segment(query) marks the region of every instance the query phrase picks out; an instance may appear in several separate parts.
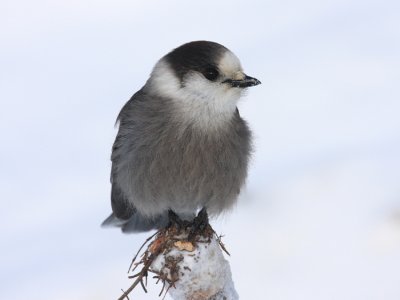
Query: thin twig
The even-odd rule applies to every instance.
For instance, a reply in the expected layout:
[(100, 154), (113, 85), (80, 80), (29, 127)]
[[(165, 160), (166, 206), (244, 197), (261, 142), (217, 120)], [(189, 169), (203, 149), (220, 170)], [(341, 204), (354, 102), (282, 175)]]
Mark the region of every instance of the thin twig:
[(146, 263), (142, 270), (137, 274), (134, 276), (138, 276), (138, 277), (133, 283), (118, 299), (119, 300), (124, 300), (135, 287), (140, 283), (141, 283), (144, 290), (147, 294), (147, 291), (145, 287), (143, 285), (143, 281), (142, 283), (143, 277), (147, 272), (151, 264), (154, 260), (156, 256), (150, 256), (148, 261)]
[(229, 256), (230, 256), (230, 254), (227, 250), (224, 244), (221, 239), (222, 237), (222, 235), (219, 235), (214, 231), (215, 236), (222, 250)]
[(138, 256), (142, 249), (155, 235), (159, 233), (159, 231), (156, 231), (155, 233), (145, 240), (145, 241), (141, 246), (132, 260), (132, 261), (129, 267), (128, 272), (129, 273), (132, 267), (132, 266), (136, 260), (137, 256)]
[[(124, 296), (128, 299), (126, 300), (130, 300), (128, 296), (129, 295)], [(124, 293), (126, 292), (122, 289), (120, 290)]]
[(170, 284), (166, 290), (162, 300), (164, 300), (170, 288), (173, 287), (175, 288), (175, 285), (174, 284)]

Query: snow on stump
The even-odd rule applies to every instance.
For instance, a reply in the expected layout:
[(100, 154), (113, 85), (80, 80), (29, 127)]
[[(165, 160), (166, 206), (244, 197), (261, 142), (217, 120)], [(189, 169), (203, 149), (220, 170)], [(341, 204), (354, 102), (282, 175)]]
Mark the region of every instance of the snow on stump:
[[(175, 223), (164, 229), (160, 230), (155, 234), (147, 239), (133, 260), (129, 271), (134, 273), (136, 269), (141, 268), (137, 273), (129, 277), (135, 280), (131, 287), (125, 291), (119, 300), (127, 299), (130, 292), (140, 283), (145, 292), (149, 273), (153, 273), (153, 278), (162, 283), (161, 295), (168, 293), (175, 300), (235, 300), (239, 298), (235, 290), (228, 261), (224, 258), (222, 250), (229, 254), (218, 236), (208, 223), (203, 226), (185, 221), (181, 221), (179, 225)], [(141, 250), (149, 242), (138, 263), (136, 260)]]

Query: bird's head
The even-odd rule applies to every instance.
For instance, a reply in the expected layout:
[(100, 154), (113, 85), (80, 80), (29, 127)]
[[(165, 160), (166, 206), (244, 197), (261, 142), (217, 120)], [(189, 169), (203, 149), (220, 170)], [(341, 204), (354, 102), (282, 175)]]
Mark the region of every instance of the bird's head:
[(196, 121), (206, 125), (212, 125), (231, 118), (236, 109), (237, 102), (245, 89), (249, 87), (259, 85), (260, 81), (252, 77), (248, 76), (244, 73), (239, 60), (229, 49), (215, 42), (203, 41), (195, 41), (183, 45), (175, 49), (162, 58), (155, 66), (149, 80), (149, 84), (152, 91), (163, 97), (167, 97), (173, 101), (178, 109), (183, 110), (183, 114), (187, 119)]

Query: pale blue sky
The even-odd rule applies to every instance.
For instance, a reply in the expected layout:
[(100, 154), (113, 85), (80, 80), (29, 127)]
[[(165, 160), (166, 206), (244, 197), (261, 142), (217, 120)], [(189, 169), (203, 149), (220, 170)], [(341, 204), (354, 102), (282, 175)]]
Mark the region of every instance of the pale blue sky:
[[(206, 39), (222, 43), (238, 55), (247, 73), (260, 79), (263, 85), (250, 90), (240, 105), (241, 115), (247, 119), (254, 131), (256, 152), (253, 158), (247, 187), (234, 211), (214, 221), (217, 231), (225, 234), (236, 287), (242, 299), (325, 299), (356, 300), (374, 299), (397, 300), (400, 296), (400, 111), (400, 18), (398, 1), (195, 1), (4, 1), (0, 3), (0, 128), (2, 141), (0, 151), (1, 212), (0, 299), (22, 299), (116, 299), (121, 289), (127, 287), (126, 271), (132, 256), (147, 235), (123, 235), (117, 230), (104, 230), (98, 226), (110, 211), (109, 194), (110, 150), (116, 131), (113, 125), (120, 108), (145, 81), (155, 62), (174, 47), (191, 40)], [(150, 295), (137, 290), (130, 299), (155, 299), (160, 287), (149, 285)]]

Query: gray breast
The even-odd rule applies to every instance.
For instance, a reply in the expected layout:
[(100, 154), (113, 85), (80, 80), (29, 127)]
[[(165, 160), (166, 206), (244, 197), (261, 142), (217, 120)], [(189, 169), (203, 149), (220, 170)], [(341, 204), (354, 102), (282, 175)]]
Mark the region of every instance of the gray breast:
[(189, 125), (184, 125), (178, 122), (169, 109), (168, 99), (156, 98), (149, 99), (145, 94), (140, 94), (122, 110), (120, 117), (120, 128), (113, 157), (114, 179), (117, 183), (127, 198), (141, 214), (148, 216), (155, 216), (163, 213), (170, 208), (180, 214), (194, 213), (198, 208), (205, 207), (211, 215), (220, 213), (231, 206), (235, 201), (247, 175), (247, 168), (251, 147), (250, 143), (251, 135), (246, 123), (237, 112), (232, 116), (232, 120), (218, 130), (208, 132)]

